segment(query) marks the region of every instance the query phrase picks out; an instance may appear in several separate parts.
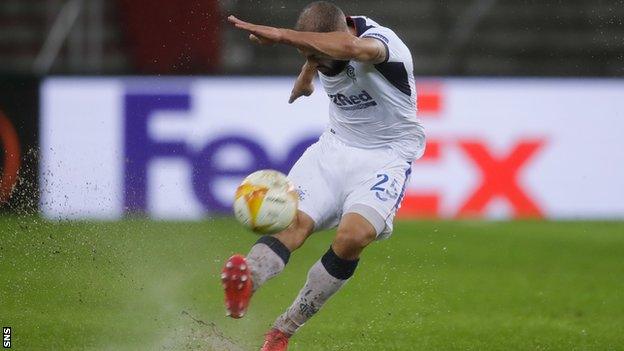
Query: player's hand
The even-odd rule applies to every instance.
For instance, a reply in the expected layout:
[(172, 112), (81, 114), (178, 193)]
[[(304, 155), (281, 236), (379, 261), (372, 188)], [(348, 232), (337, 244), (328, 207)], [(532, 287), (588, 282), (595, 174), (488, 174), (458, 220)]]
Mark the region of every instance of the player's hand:
[(269, 45), (273, 44), (278, 43), (282, 40), (283, 35), (281, 29), (273, 27), (258, 25), (246, 22), (239, 19), (232, 15), (228, 16), (228, 21), (233, 24), (236, 28), (248, 31), (250, 33), (249, 38), (252, 42), (262, 45)]
[(314, 87), (313, 80), (317, 73), (318, 66), (318, 62), (312, 57), (308, 57), (305, 64), (304, 64), (300, 73), (296, 80), (289, 99), (289, 104), (291, 104), (301, 96), (310, 96), (314, 91)]
[(298, 79), (295, 83), (295, 84), (292, 90), (289, 100), (289, 104), (291, 104), (300, 97), (303, 96), (307, 96), (305, 97), (312, 95), (314, 91), (314, 87), (313, 83), (309, 82), (302, 82), (302, 81)]

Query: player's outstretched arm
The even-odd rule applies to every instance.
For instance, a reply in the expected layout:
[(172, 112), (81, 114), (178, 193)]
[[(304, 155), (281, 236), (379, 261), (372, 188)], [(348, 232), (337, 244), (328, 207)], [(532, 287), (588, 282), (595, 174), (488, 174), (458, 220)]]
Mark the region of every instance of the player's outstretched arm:
[(228, 20), (235, 25), (235, 27), (250, 32), (250, 40), (260, 44), (272, 44), (279, 43), (293, 46), (309, 54), (315, 54), (338, 60), (354, 60), (363, 62), (378, 63), (384, 62), (389, 54), (384, 44), (379, 40), (372, 38), (359, 38), (347, 32), (332, 32), (328, 33), (302, 32), (288, 29), (257, 25), (242, 21), (233, 16), (229, 16)]
[(279, 42), (296, 47), (306, 53), (310, 53), (337, 60), (352, 60), (375, 64), (384, 62), (388, 54), (386, 47), (381, 41), (373, 38), (360, 38), (345, 32), (332, 32), (326, 33), (306, 32), (284, 29), (281, 41)]
[(316, 75), (317, 71), (317, 64), (311, 60), (307, 60), (305, 64), (304, 64), (300, 73), (296, 80), (289, 99), (289, 104), (291, 104), (301, 96), (310, 96), (314, 91), (314, 86), (313, 81)]

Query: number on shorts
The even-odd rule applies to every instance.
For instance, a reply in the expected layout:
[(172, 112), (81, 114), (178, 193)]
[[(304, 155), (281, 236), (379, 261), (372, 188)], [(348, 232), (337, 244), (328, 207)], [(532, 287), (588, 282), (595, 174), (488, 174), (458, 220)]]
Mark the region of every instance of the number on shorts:
[(377, 178), (382, 178), (379, 182), (374, 185), (370, 190), (373, 191), (380, 191), (384, 192), (386, 188), (380, 186), (384, 184), (389, 180), (389, 176), (386, 174), (379, 174), (378, 173)]

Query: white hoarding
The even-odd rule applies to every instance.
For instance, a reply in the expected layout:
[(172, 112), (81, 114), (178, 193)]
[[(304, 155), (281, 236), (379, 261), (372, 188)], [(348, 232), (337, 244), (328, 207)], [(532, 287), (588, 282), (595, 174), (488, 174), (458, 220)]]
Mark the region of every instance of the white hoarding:
[[(235, 185), (247, 174), (258, 168), (274, 168), (286, 172), (302, 152), (326, 128), (328, 100), (320, 87), (312, 97), (287, 104), (292, 78), (217, 78), (191, 79), (181, 78), (91, 79), (51, 78), (42, 85), (41, 138), (42, 162), (41, 169), (42, 211), (49, 218), (120, 218), (127, 213), (146, 213), (155, 218), (170, 219), (198, 219), (210, 214), (228, 212)], [(480, 80), (441, 79), (421, 81), (418, 89), (420, 116), (428, 134), (428, 148), (424, 158), (414, 163), (412, 177), (401, 213), (403, 217), (433, 216), (446, 218), (469, 217), (624, 218), (624, 81), (596, 80)]]

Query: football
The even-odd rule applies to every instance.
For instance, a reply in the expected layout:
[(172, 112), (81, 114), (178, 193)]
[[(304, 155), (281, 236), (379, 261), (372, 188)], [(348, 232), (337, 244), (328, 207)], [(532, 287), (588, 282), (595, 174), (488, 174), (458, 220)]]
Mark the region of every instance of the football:
[(273, 170), (259, 170), (246, 177), (236, 190), (235, 199), (233, 206), (235, 216), (240, 223), (258, 234), (267, 234), (279, 232), (287, 228), (295, 218), (298, 204), (298, 196), (293, 185), (283, 173)]

